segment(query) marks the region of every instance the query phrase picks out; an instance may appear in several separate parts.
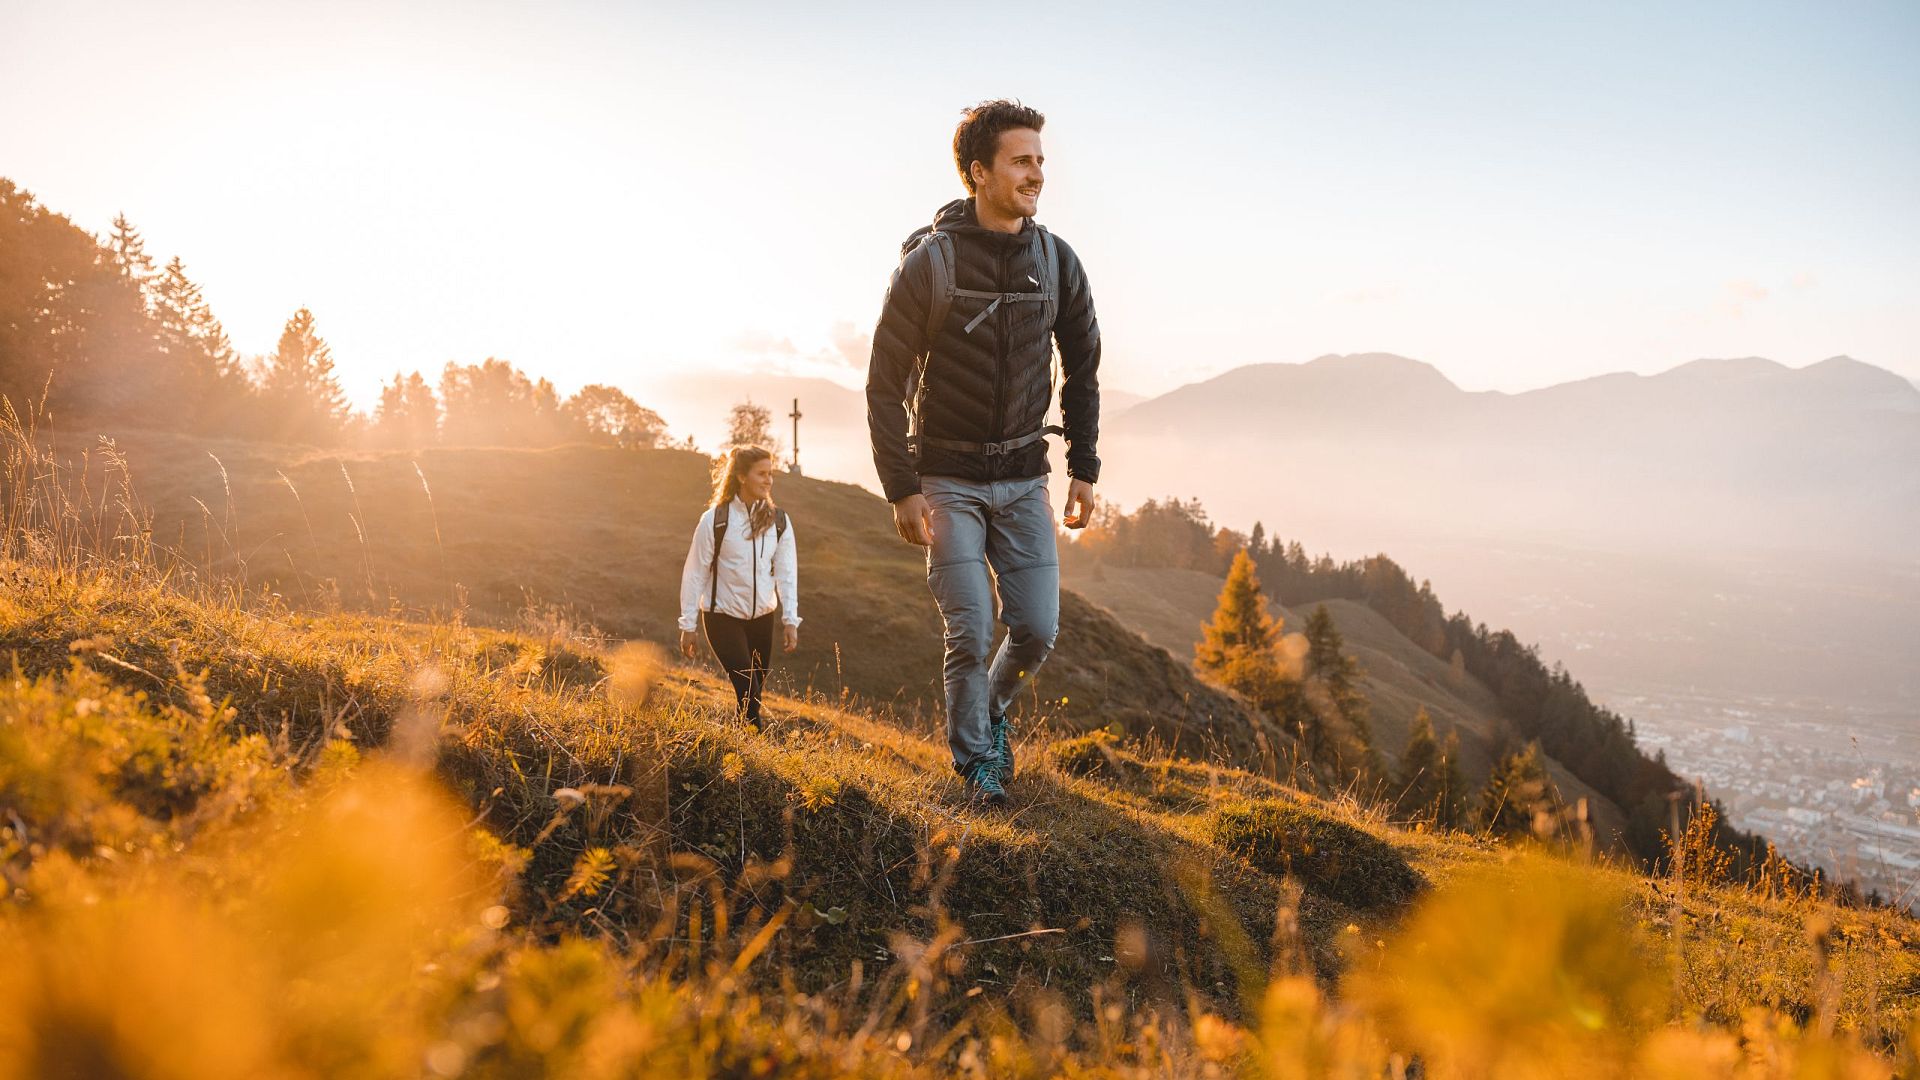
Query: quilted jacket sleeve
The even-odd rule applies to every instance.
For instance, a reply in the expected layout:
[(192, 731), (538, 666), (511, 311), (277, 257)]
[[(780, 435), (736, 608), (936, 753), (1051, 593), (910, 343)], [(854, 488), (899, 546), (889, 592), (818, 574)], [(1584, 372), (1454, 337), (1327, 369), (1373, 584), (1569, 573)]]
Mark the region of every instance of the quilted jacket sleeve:
[(1089, 283), (1079, 258), (1063, 241), (1058, 241), (1062, 281), (1061, 302), (1053, 328), (1062, 366), (1061, 406), (1064, 419), (1068, 472), (1073, 478), (1098, 483), (1100, 463), (1097, 451), (1099, 428), (1099, 400), (1098, 373), (1101, 351), (1100, 334)]
[(920, 483), (908, 446), (908, 397), (917, 359), (927, 351), (925, 321), (930, 301), (930, 273), (925, 246), (913, 248), (893, 273), (873, 338), (866, 392), (868, 421), (874, 463), (887, 501), (894, 502), (920, 491)]

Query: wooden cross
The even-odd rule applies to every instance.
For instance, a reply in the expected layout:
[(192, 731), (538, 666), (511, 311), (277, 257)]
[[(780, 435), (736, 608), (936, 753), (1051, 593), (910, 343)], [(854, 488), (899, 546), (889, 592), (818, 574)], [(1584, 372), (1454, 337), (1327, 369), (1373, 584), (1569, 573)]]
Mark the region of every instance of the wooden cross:
[(793, 431), (792, 452), (790, 464), (790, 474), (797, 476), (802, 475), (798, 460), (799, 441), (798, 436), (798, 425), (802, 415), (798, 405), (798, 401), (796, 397), (793, 401), (793, 410), (789, 415), (793, 421)]

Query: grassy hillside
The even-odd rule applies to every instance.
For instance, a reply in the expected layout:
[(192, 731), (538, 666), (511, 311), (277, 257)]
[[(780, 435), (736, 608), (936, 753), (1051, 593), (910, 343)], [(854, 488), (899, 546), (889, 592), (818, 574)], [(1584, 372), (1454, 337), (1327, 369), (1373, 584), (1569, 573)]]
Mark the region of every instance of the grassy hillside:
[[(574, 446), (549, 449), (431, 449), (415, 453), (336, 455), (270, 444), (211, 441), (137, 432), (118, 438), (140, 498), (153, 513), (155, 538), (200, 564), (271, 589), (298, 607), (465, 615), (491, 623), (587, 624), (616, 639), (674, 641), (680, 571), (692, 531), (709, 491), (706, 457), (683, 451)], [(774, 685), (891, 705), (906, 718), (938, 722), (940, 618), (925, 583), (924, 556), (895, 537), (885, 502), (855, 486), (782, 475), (774, 496), (792, 514), (801, 560), (802, 647), (776, 661)], [(1239, 762), (1260, 760), (1256, 728), (1275, 746), (1282, 736), (1099, 609), (1070, 594), (1063, 598), (1061, 643), (1022, 711), (1067, 729), (1152, 733), (1196, 756), (1214, 753)]]
[[(1469, 674), (1455, 672), (1408, 639), (1365, 604), (1334, 599), (1326, 604), (1350, 654), (1359, 661), (1375, 739), (1384, 757), (1392, 764), (1404, 747), (1416, 710), (1426, 707), (1441, 738), (1450, 730), (1459, 732), (1462, 771), (1475, 785), (1484, 783), (1493, 766), (1494, 747), (1502, 721), (1496, 697)], [(1068, 584), (1172, 655), (1190, 661), (1203, 624), (1212, 616), (1223, 580), (1199, 571), (1169, 568), (1101, 566), (1098, 572), (1079, 568), (1068, 574)], [(1618, 807), (1549, 756), (1542, 757), (1564, 802), (1586, 797), (1596, 836), (1615, 837), (1626, 818)], [(1270, 602), (1269, 611), (1292, 633), (1304, 629), (1307, 611), (1289, 609)]]
[(198, 602), (140, 575), (0, 565), (0, 644), (17, 673), (0, 691), (0, 861), (11, 898), (0, 911), (1, 1075), (142, 1074), (163, 1060), (184, 1075), (1057, 1075), (1378, 1075), (1416, 1053), (1439, 1075), (1651, 1075), (1680, 1063), (1700, 1076), (1711, 1062), (1855, 1063), (1855, 1075), (1886, 1075), (1905, 1048), (1920, 972), (1920, 927), (1908, 918), (1705, 882), (1643, 879), (1572, 854), (1534, 855), (1460, 836), (1406, 831), (1237, 770), (1170, 759), (1099, 733), (1027, 745), (1011, 811), (979, 814), (964, 804), (939, 743), (868, 713), (784, 698), (764, 735), (731, 724), (726, 691), (707, 673), (661, 667), (646, 653), (469, 626)]

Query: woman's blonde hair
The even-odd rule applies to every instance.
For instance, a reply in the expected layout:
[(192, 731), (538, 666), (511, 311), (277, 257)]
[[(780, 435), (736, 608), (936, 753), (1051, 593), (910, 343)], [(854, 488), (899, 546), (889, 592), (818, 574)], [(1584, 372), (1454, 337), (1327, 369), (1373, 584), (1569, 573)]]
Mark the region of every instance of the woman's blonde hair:
[[(742, 476), (758, 462), (771, 459), (774, 455), (765, 448), (750, 445), (735, 447), (726, 455), (716, 460), (714, 471), (714, 488), (710, 506), (718, 511), (739, 494)], [(770, 497), (750, 505), (751, 536), (758, 536), (774, 523), (774, 503)]]

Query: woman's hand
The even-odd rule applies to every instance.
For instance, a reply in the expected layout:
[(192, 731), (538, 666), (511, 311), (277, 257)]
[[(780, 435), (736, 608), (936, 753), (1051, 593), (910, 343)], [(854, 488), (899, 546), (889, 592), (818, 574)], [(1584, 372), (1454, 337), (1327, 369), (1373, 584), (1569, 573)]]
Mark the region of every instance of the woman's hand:
[(793, 624), (783, 624), (783, 651), (787, 653), (794, 653), (798, 646), (798, 627)]
[(680, 635), (679, 648), (683, 656), (688, 659), (692, 659), (696, 656), (698, 637), (695, 631), (681, 630)]

